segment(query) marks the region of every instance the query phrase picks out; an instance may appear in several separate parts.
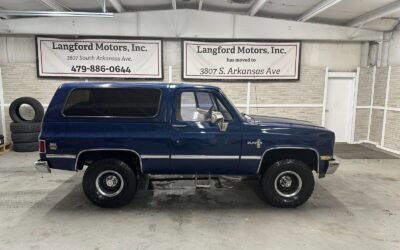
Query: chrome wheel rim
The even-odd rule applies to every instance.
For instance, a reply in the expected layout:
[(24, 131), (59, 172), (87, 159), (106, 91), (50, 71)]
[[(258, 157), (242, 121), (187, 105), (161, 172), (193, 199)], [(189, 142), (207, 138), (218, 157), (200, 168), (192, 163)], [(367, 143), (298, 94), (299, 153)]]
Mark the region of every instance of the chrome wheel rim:
[(121, 193), (124, 187), (124, 181), (121, 175), (117, 172), (113, 170), (105, 170), (98, 175), (95, 182), (96, 190), (102, 195), (106, 197), (112, 197), (116, 196)]
[(281, 196), (287, 198), (293, 197), (297, 195), (300, 191), (302, 187), (302, 182), (301, 178), (296, 172), (292, 171), (284, 171), (277, 175), (274, 182), (275, 191)]

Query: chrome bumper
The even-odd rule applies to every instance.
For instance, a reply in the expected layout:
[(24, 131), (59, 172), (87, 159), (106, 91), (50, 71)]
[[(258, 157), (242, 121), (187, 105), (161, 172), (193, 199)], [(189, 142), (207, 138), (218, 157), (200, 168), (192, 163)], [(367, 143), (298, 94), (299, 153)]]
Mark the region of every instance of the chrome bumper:
[(37, 171), (43, 173), (51, 173), (51, 171), (49, 167), (47, 162), (45, 161), (40, 160), (35, 162), (34, 161), (34, 165)]
[(338, 168), (340, 164), (335, 160), (331, 161), (329, 161), (329, 163), (326, 174), (334, 174)]

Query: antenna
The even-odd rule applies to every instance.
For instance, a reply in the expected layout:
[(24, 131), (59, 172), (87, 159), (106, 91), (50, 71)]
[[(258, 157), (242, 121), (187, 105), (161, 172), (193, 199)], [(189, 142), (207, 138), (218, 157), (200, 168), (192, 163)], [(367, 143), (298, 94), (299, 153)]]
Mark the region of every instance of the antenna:
[(256, 105), (257, 115), (259, 115), (259, 110), (258, 107), (259, 109), (258, 102), (257, 93), (256, 84), (254, 84), (255, 92), (255, 97)]

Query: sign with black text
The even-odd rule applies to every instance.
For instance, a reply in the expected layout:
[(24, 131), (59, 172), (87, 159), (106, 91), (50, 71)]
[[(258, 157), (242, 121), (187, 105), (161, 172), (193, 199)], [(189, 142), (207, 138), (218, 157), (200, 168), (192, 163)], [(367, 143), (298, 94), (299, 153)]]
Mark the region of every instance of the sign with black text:
[(91, 38), (79, 39), (36, 37), (37, 46), (38, 70), (38, 76), (43, 77), (73, 77), (86, 78), (90, 77), (103, 78), (132, 78), (159, 79), (163, 79), (162, 64), (162, 40), (139, 40), (117, 39), (103, 39)]
[(227, 42), (203, 41), (183, 41), (182, 45), (183, 57), (182, 63), (183, 73), (182, 72), (183, 79), (224, 79), (247, 80), (273, 80), (282, 79), (295, 80), (299, 79), (300, 42), (239, 42), (232, 41)]

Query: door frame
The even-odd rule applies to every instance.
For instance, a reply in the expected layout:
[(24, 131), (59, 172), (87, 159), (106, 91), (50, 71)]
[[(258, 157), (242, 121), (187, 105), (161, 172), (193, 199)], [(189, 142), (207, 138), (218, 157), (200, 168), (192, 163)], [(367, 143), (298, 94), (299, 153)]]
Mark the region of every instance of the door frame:
[[(226, 169), (231, 170), (230, 174), (237, 174), (238, 172), (240, 162), (242, 142), (242, 133), (234, 133), (239, 131), (241, 131), (241, 124), (240, 119), (224, 95), (215, 89), (198, 89), (190, 87), (183, 87), (176, 90), (172, 95), (171, 126), (170, 134), (172, 142), (170, 153), (170, 159), (171, 169), (175, 171), (174, 161), (178, 160), (181, 161), (186, 161), (187, 165), (193, 166), (184, 170), (177, 170), (181, 174), (217, 174), (227, 173)], [(194, 132), (181, 131), (194, 126), (190, 126), (199, 122), (194, 121), (180, 121), (176, 119), (177, 106), (180, 105), (178, 96), (184, 92), (200, 92), (209, 93), (220, 100), (232, 116), (233, 120), (229, 122), (228, 130), (224, 132), (219, 131), (217, 124), (213, 126), (216, 131), (214, 134), (218, 137), (229, 136), (230, 132), (233, 136), (237, 135), (238, 147), (237, 154), (227, 153), (218, 154), (212, 153), (210, 154), (206, 152), (195, 154), (185, 154), (177, 153), (175, 149), (177, 141), (183, 141), (187, 138), (184, 137), (177, 139), (175, 135), (178, 134), (185, 135), (185, 133), (192, 133)], [(218, 163), (222, 160), (221, 167), (224, 162), (231, 161), (236, 161), (233, 163), (228, 164), (235, 167), (232, 169), (226, 168), (225, 170), (221, 171), (217, 168), (215, 172), (209, 171), (203, 172), (196, 164), (204, 165)], [(208, 135), (200, 132), (197, 134), (203, 137)], [(198, 127), (198, 129), (204, 129), (204, 127)]]
[(353, 107), (351, 107), (351, 126), (350, 137), (345, 141), (351, 144), (354, 144), (355, 133), (356, 111), (357, 104), (358, 88), (359, 76), (360, 68), (358, 67), (356, 71), (357, 72), (329, 72), (329, 71), (328, 67), (326, 70), (325, 83), (324, 91), (323, 110), (322, 121), (322, 125), (325, 126), (326, 120), (326, 109), (328, 94), (328, 84), (329, 80), (334, 78), (351, 79), (353, 80), (354, 88), (354, 92), (351, 96), (353, 99)]

